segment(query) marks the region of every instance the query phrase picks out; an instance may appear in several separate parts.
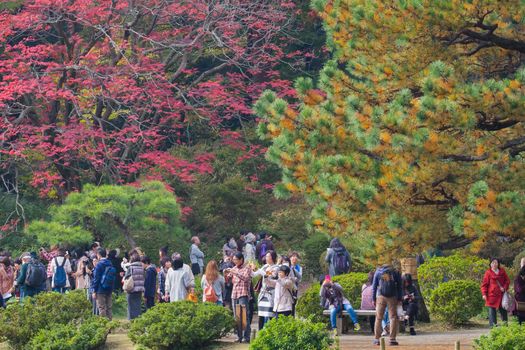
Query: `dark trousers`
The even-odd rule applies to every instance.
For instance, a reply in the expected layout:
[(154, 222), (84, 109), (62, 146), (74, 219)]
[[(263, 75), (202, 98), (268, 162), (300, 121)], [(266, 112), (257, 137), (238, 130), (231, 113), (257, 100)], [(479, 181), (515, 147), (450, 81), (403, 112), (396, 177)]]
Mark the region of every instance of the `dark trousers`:
[(409, 317), (408, 322), (409, 327), (414, 327), (414, 322), (418, 312), (418, 307), (416, 303), (410, 303), (406, 308), (406, 312), (408, 316)]
[(374, 316), (370, 316), (368, 317), (371, 330), (371, 333), (374, 334), (375, 324), (376, 317)]
[(523, 324), (521, 323), (525, 323), (525, 316), (522, 316), (518, 315), (517, 318), (520, 326), (521, 325)]
[(292, 311), (285, 311), (283, 312), (277, 312), (277, 314), (276, 318), (278, 318), (280, 316), (290, 316), (292, 315)]
[(145, 302), (146, 310), (150, 309), (151, 308), (155, 305), (155, 297), (153, 296), (148, 296), (146, 297), (145, 298)]
[[(489, 307), (489, 323), (490, 327), (497, 325), (497, 312), (496, 308)], [(508, 314), (506, 310), (501, 307), (500, 306), (499, 310), (501, 317), (501, 318), (503, 322), (507, 322), (508, 320)]]

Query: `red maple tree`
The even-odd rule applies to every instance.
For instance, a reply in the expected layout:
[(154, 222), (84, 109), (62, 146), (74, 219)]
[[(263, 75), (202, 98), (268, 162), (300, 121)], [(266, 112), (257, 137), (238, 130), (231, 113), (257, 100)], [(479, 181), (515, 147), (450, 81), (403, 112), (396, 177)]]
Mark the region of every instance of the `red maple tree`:
[[(291, 65), (301, 52), (286, 52), (285, 48), (290, 39), (286, 32), (298, 10), (291, 0), (98, 0), (17, 0), (17, 6), (0, 11), (0, 166), (4, 174), (9, 174), (8, 186), (17, 187), (19, 168), (30, 173), (32, 185), (37, 186), (43, 196), (62, 197), (69, 192), (80, 188), (82, 183), (130, 183), (140, 177), (176, 176), (182, 181), (191, 181), (194, 174), (210, 172), (213, 155), (206, 153), (190, 161), (175, 157), (168, 151), (175, 146), (195, 142), (188, 131), (192, 121), (201, 120), (221, 131), (229, 128), (234, 121), (253, 117), (251, 106), (263, 89), (270, 87), (284, 94), (294, 94), (288, 81), (280, 79), (276, 69), (284, 61)], [(260, 148), (248, 146), (246, 157), (262, 154)], [(223, 137), (232, 137), (235, 133), (219, 133)]]

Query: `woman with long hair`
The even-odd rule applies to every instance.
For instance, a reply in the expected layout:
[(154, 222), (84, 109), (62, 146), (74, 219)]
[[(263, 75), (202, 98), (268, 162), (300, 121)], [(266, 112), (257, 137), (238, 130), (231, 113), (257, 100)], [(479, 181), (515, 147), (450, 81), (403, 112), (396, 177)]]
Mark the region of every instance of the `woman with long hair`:
[(207, 263), (204, 275), (201, 281), (201, 285), (203, 292), (203, 302), (211, 302), (223, 306), (224, 304), (223, 296), (225, 295), (225, 281), (224, 277), (220, 274), (218, 266), (216, 260), (212, 260)]

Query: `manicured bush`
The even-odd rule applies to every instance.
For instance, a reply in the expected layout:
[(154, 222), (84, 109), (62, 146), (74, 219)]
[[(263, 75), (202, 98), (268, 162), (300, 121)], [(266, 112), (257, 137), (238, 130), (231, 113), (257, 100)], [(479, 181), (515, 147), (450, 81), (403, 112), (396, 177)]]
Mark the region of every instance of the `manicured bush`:
[(50, 329), (42, 329), (34, 336), (29, 344), (29, 349), (34, 350), (91, 350), (98, 349), (106, 343), (107, 336), (111, 329), (113, 324), (106, 319), (98, 316), (94, 316), (83, 321), (78, 325), (72, 323), (66, 324), (58, 324)]
[(304, 318), (308, 318), (315, 322), (321, 322), (325, 320), (322, 313), (323, 311), (320, 305), (320, 296), (319, 298), (320, 287), (319, 283), (314, 283), (300, 296), (297, 302), (296, 308), (296, 312), (299, 317)]
[(423, 295), (427, 301), (432, 292), (443, 282), (455, 280), (471, 280), (480, 283), (483, 277), (484, 272), (488, 269), (489, 265), (488, 261), (475, 256), (462, 256), (458, 254), (446, 257), (436, 257), (429, 260), (418, 268), (418, 281), (421, 287)]
[(25, 299), (23, 305), (18, 304), (12, 304), (6, 309), (0, 312), (0, 338), (5, 339), (12, 348), (17, 349), (21, 349), (41, 330), (48, 330), (53, 328), (58, 324), (67, 324), (70, 322), (79, 322), (91, 316), (91, 305), (82, 291), (64, 294), (54, 293), (42, 293), (32, 298)]
[(126, 317), (127, 315), (127, 304), (126, 293), (122, 293), (117, 295), (113, 292), (112, 299), (112, 311), (113, 317)]
[(293, 317), (281, 317), (270, 320), (251, 343), (250, 350), (280, 350), (289, 349), (312, 350), (324, 350), (331, 349), (334, 342), (330, 336), (325, 323), (317, 323), (307, 320), (294, 319)]
[(488, 335), (483, 335), (478, 339), (474, 340), (474, 349), (479, 350), (525, 350), (525, 326), (520, 326), (516, 323), (512, 323), (508, 325), (510, 326), (493, 328)]
[[(320, 299), (319, 295), (320, 287), (319, 283), (315, 283), (307, 289), (299, 299), (296, 308), (298, 316), (304, 318), (310, 318), (314, 321), (317, 322), (326, 321), (322, 314), (323, 310), (320, 306)], [(333, 277), (334, 282), (338, 283), (342, 286), (345, 296), (350, 302), (355, 309), (359, 309), (361, 302), (361, 287), (366, 282), (368, 275), (365, 273), (351, 273)]]
[(185, 301), (158, 304), (133, 321), (128, 335), (135, 344), (156, 350), (173, 349), (199, 349), (218, 339), (222, 338), (234, 328), (234, 319), (229, 309), (208, 303), (196, 303)]
[(355, 309), (359, 309), (361, 304), (361, 300), (362, 286), (367, 281), (368, 277), (368, 273), (356, 272), (352, 272), (350, 273), (341, 275), (333, 277), (333, 281), (340, 284), (343, 288), (345, 297), (347, 298)]
[(484, 304), (478, 282), (466, 280), (456, 280), (442, 283), (432, 292), (429, 301), (429, 305), (430, 311), (433, 316), (449, 325), (454, 326), (464, 323), (481, 312)]

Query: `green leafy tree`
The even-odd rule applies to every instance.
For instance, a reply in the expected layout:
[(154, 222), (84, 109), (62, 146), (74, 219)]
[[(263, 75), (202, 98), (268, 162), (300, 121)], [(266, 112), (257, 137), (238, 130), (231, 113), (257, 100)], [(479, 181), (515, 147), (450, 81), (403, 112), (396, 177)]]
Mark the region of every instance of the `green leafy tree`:
[(181, 242), (187, 242), (189, 234), (182, 226), (180, 220), (180, 207), (175, 196), (160, 182), (146, 182), (138, 186), (118, 186), (106, 185), (100, 186), (86, 185), (82, 192), (69, 194), (63, 205), (51, 207), (51, 219), (47, 221), (36, 221), (31, 223), (27, 229), (28, 234), (36, 236), (40, 243), (50, 245), (59, 244), (73, 246), (85, 244), (97, 240), (107, 247), (116, 247), (127, 249), (139, 246), (149, 254), (155, 256), (157, 248), (166, 245), (176, 249)]
[(525, 50), (525, 8), (520, 0), (490, 1), (395, 0), (386, 2), (379, 0), (313, 0), (312, 5), (323, 21), (331, 57), (322, 70), (316, 83), (310, 78), (299, 78), (295, 85), (300, 102), (292, 105), (272, 92), (266, 91), (255, 106), (256, 113), (265, 120), (258, 126), (261, 137), (273, 141), (266, 157), (283, 169), (282, 183), (274, 189), (279, 199), (296, 194), (303, 195), (312, 206), (311, 227), (334, 236), (353, 237), (361, 233), (374, 237), (375, 251), (395, 255), (416, 253), (430, 247), (454, 248), (469, 245), (478, 253), (489, 242), (498, 240), (523, 242), (525, 222), (525, 196), (523, 184), (525, 140), (523, 127), (525, 102), (525, 68), (522, 63)]

